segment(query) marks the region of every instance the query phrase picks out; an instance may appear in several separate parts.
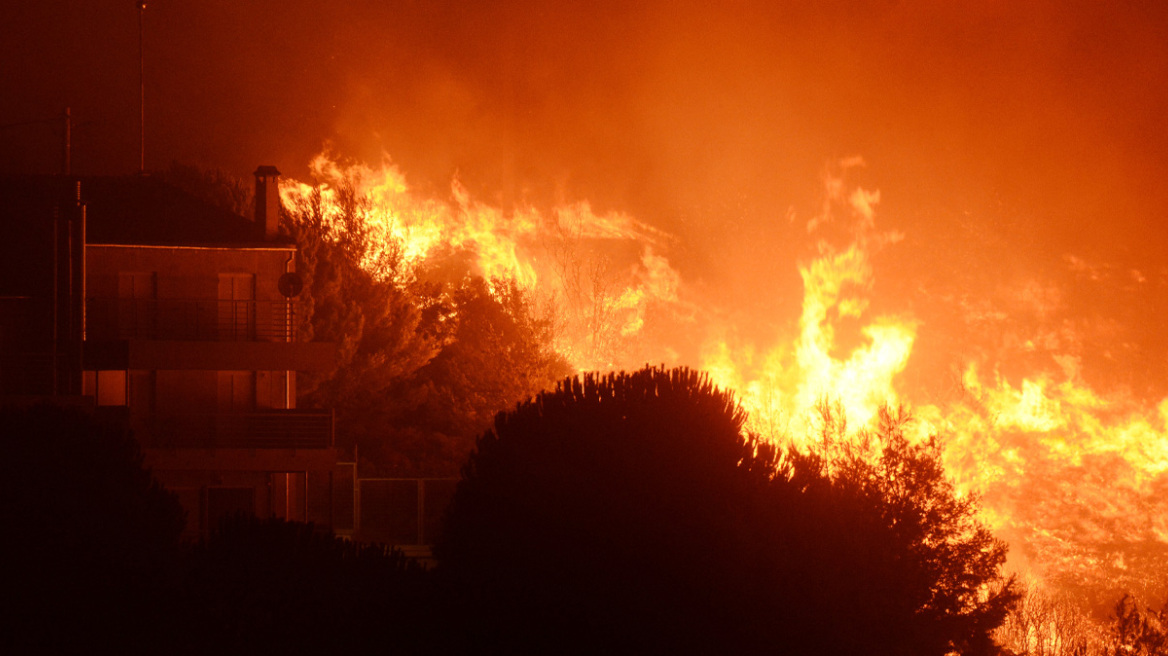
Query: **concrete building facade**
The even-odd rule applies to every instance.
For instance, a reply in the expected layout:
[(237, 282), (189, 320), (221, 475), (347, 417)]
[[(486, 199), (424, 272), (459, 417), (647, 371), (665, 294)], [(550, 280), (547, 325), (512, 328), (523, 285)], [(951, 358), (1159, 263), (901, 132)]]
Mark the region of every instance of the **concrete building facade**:
[(4, 224), (20, 237), (3, 246), (7, 275), (23, 279), (0, 279), (0, 393), (9, 399), (50, 397), (91, 406), (96, 416), (126, 424), (133, 431), (155, 476), (179, 497), (187, 513), (188, 536), (206, 535), (224, 515), (239, 512), (313, 522), (344, 534), (352, 528), (353, 466), (338, 464), (331, 410), (296, 408), (296, 372), (330, 367), (333, 355), (332, 345), (301, 340), (294, 244), (278, 235), (278, 171), (272, 166), (256, 170), (256, 206), (254, 220), (223, 211), (150, 177), (6, 180), (0, 188)]

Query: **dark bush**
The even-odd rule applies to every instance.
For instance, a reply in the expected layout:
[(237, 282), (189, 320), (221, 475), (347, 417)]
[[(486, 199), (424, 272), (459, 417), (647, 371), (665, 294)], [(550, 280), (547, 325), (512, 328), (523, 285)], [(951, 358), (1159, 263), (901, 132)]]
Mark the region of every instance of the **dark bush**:
[(717, 390), (704, 375), (688, 370), (645, 369), (631, 374), (592, 375), (563, 381), (556, 389), (497, 417), (495, 429), (482, 436), (462, 475), (437, 552), (443, 572), (469, 592), (483, 643), (519, 651), (535, 649), (556, 652), (640, 652), (687, 646), (733, 626), (736, 601), (725, 596), (744, 584), (739, 556), (753, 541), (744, 536), (771, 470), (770, 452), (741, 431), (745, 416), (730, 394)]
[(188, 561), (185, 590), (186, 635), (178, 642), (200, 654), (369, 654), (383, 651), (392, 654), (421, 654), (444, 651), (444, 631), (436, 629), (444, 620), (430, 573), (403, 554), (382, 545), (350, 543), (310, 524), (241, 515), (225, 518), (218, 531), (195, 547)]
[(442, 646), (443, 632), (433, 630), (441, 618), (430, 576), (418, 563), (384, 546), (350, 543), (308, 524), (240, 515), (225, 519), (218, 530), (194, 548), (188, 561), (184, 599), (188, 624), (183, 644), (198, 653), (232, 654), (423, 653)]
[(141, 451), (128, 431), (100, 423), (79, 409), (45, 406), (0, 409), (0, 437), (6, 449), (0, 465), (0, 514), (4, 527), (7, 612), (4, 619), (8, 640), (20, 653), (32, 647), (39, 653), (85, 653), (98, 643), (118, 652), (149, 651), (166, 619), (184, 516), (180, 503), (143, 468)]
[(877, 433), (885, 448), (875, 461), (848, 454), (832, 460), (791, 449), (778, 458), (774, 449), (742, 431), (744, 413), (729, 393), (717, 390), (704, 375), (685, 369), (646, 368), (637, 372), (575, 378), (497, 418), (494, 430), (483, 434), (465, 468), (437, 551), (441, 573), (453, 588), (463, 591), (461, 611), (471, 636), (469, 651), (519, 653), (730, 653), (907, 654), (984, 653), (994, 649), (987, 632), (1001, 622), (1014, 594), (998, 574), (1005, 548), (973, 520), (974, 502), (958, 500), (943, 476), (935, 450), (909, 444), (891, 413)]

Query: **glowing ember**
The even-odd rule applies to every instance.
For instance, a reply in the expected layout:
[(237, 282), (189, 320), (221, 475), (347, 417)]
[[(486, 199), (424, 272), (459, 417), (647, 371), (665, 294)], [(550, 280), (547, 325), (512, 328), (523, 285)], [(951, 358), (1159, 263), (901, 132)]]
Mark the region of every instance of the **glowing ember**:
[[(1048, 582), (1106, 598), (1112, 589), (1162, 595), (1156, 575), (1168, 570), (1168, 399), (1148, 408), (1129, 398), (1093, 389), (1076, 376), (1076, 363), (1063, 358), (1061, 378), (1043, 370), (1011, 379), (997, 362), (951, 362), (961, 372), (959, 394), (941, 400), (902, 381), (917, 339), (931, 326), (908, 313), (873, 315), (874, 254), (894, 250), (902, 235), (875, 227), (880, 192), (848, 187), (846, 171), (864, 164), (857, 157), (839, 163), (837, 174), (826, 176), (826, 206), (806, 224), (816, 251), (797, 267), (804, 293), (797, 324), (779, 322), (769, 345), (737, 338), (737, 331), (669, 260), (675, 239), (622, 213), (595, 214), (583, 201), (542, 210), (532, 207), (505, 210), (476, 201), (455, 181), (448, 199), (422, 198), (412, 192), (400, 170), (387, 161), (379, 168), (342, 166), (322, 155), (312, 165), (327, 216), (338, 216), (344, 203), (367, 197), (366, 222), (385, 248), (398, 248), (407, 262), (421, 267), (453, 253), (470, 265), (461, 273), (514, 278), (534, 293), (557, 319), (557, 348), (581, 370), (635, 367), (647, 362), (696, 366), (708, 370), (719, 384), (735, 389), (751, 414), (751, 429), (772, 440), (816, 437), (820, 407), (836, 408), (847, 423), (840, 430), (845, 439), (866, 426), (882, 404), (908, 403), (917, 415), (919, 434), (937, 433), (944, 439), (947, 468), (962, 490), (981, 493), (986, 520), (1012, 545), (1012, 562)], [(285, 203), (310, 202), (312, 187), (288, 181), (282, 189)], [(1027, 287), (1026, 296), (1039, 305), (1048, 295), (1041, 287)], [(993, 313), (961, 303), (966, 316)]]

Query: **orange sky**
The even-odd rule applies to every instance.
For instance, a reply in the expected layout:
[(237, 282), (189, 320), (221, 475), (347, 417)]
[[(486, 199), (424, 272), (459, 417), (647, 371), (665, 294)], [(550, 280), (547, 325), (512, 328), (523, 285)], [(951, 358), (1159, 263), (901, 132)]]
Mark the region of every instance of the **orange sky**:
[[(500, 203), (589, 199), (598, 210), (624, 210), (679, 236), (671, 258), (688, 278), (720, 294), (747, 330), (798, 310), (800, 283), (793, 263), (809, 252), (801, 220), (818, 210), (826, 164), (858, 154), (868, 163), (853, 181), (881, 191), (881, 225), (905, 232), (906, 240), (877, 260), (877, 303), (923, 318), (919, 359), (968, 348), (963, 330), (994, 336), (978, 349), (1010, 348), (1009, 332), (1030, 333), (1045, 322), (1113, 379), (1138, 389), (1157, 386), (1168, 353), (1159, 336), (1168, 282), (1161, 254), (1168, 241), (1168, 129), (1168, 11), (1144, 3), (1048, 2), (657, 2), (253, 2), (156, 0), (146, 12), (147, 167), (159, 169), (175, 159), (247, 174), (259, 163), (275, 163), (288, 175), (303, 176), (311, 157), (328, 142), (342, 155), (375, 161), (385, 151), (418, 187), (443, 195), (456, 174), (477, 197)], [(0, 26), (0, 59), (5, 66), (0, 125), (52, 116), (70, 104), (76, 119), (73, 161), (80, 172), (133, 172), (137, 167), (137, 11), (128, 0), (19, 3)], [(0, 171), (51, 171), (57, 166), (58, 139), (51, 125), (0, 129)], [(979, 324), (977, 306), (1005, 308), (1008, 320)]]

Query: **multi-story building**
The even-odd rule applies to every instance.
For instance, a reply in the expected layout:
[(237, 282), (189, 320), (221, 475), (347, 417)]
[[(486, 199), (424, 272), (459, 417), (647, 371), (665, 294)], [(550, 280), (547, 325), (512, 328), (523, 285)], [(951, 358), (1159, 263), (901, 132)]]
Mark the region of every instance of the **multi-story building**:
[(296, 373), (331, 366), (333, 345), (298, 340), (296, 246), (278, 233), (278, 170), (261, 166), (256, 172), (256, 204), (254, 221), (219, 209), (151, 177), (9, 179), (0, 186), (0, 214), (12, 239), (3, 246), (6, 265), (0, 265), (0, 395), (51, 397), (93, 405), (95, 414), (125, 423), (135, 432), (154, 475), (183, 501), (191, 536), (207, 532), (226, 513), (245, 512), (313, 522), (345, 532), (352, 524), (352, 467), (338, 466), (331, 411), (296, 409)]

